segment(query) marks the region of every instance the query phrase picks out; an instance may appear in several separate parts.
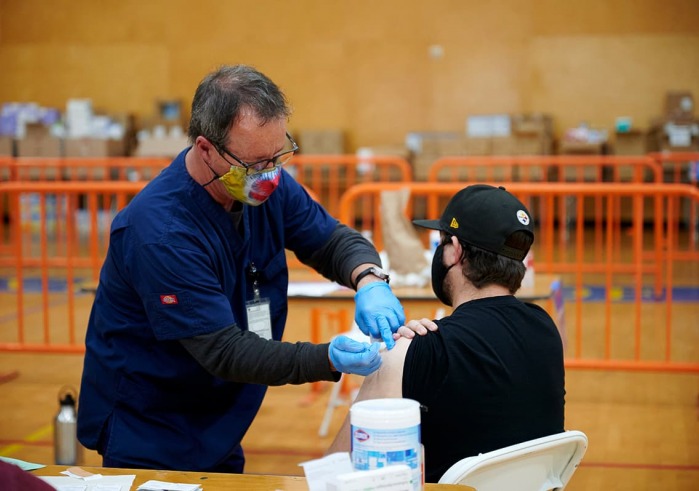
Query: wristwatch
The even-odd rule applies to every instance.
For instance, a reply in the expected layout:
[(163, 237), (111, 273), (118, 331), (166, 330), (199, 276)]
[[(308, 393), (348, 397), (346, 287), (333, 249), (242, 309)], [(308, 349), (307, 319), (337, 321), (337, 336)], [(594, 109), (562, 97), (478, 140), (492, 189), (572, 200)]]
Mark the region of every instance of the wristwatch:
[(386, 271), (381, 268), (377, 266), (371, 266), (358, 274), (355, 280), (354, 285), (355, 291), (357, 288), (357, 286), (362, 279), (368, 275), (373, 275), (389, 284), (390, 280), (390, 276)]

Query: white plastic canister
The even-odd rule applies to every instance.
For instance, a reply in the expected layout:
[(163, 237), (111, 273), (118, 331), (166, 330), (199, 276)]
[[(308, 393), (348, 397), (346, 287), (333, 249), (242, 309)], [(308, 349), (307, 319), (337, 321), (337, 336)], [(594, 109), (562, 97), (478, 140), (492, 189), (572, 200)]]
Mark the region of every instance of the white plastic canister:
[(395, 464), (406, 464), (412, 469), (412, 481), (415, 489), (422, 489), (422, 452), (420, 426), (420, 407), (418, 402), (410, 399), (394, 398), (385, 398), (361, 401), (353, 404), (350, 410), (351, 436), (351, 453), (354, 470), (371, 470)]

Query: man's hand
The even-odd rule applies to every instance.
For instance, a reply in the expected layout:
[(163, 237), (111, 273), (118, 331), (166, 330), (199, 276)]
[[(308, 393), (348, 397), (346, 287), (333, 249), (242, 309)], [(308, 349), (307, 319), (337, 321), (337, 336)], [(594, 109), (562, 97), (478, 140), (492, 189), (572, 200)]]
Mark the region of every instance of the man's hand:
[(388, 284), (382, 281), (375, 281), (360, 288), (355, 295), (355, 321), (363, 333), (375, 339), (382, 339), (385, 343), (388, 350), (392, 349), (395, 343), (393, 335), (405, 322), (405, 315), (402, 306), (391, 290)]
[(329, 357), (332, 364), (336, 370), (344, 373), (355, 374), (366, 376), (377, 370), (380, 366), (382, 361), (379, 351), (379, 343), (366, 343), (355, 341), (347, 336), (341, 335), (332, 340), (329, 347)]
[(399, 328), (397, 332), (393, 334), (394, 341), (397, 340), (401, 337), (411, 339), (418, 335), (422, 336), (431, 331), (438, 331), (438, 325), (432, 320), (425, 318), (417, 320), (411, 320)]

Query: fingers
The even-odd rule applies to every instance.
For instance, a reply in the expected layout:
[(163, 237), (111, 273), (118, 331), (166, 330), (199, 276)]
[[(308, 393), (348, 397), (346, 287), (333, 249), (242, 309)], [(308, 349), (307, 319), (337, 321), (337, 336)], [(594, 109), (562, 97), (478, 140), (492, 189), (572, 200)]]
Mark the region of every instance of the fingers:
[(337, 346), (341, 351), (356, 353), (360, 353), (367, 349), (368, 344), (359, 342), (352, 339), (347, 336), (338, 336), (337, 342)]
[(414, 338), (416, 336), (416, 332), (410, 328), (406, 326), (401, 326), (393, 335), (394, 340), (397, 341), (400, 337), (404, 337), (410, 339)]
[[(412, 320), (406, 323), (407, 324), (401, 327), (395, 332), (401, 336), (411, 339), (416, 335), (426, 335), (429, 331), (438, 331), (438, 325), (430, 319), (424, 318), (417, 320)], [(398, 339), (395, 335), (393, 339)]]
[(382, 359), (379, 352), (379, 343), (373, 343), (367, 347), (365, 345), (363, 352), (357, 355), (353, 355), (355, 359), (350, 373), (352, 373), (364, 376), (368, 376), (379, 368), (382, 362)]
[(385, 317), (381, 316), (377, 316), (377, 322), (381, 337), (386, 345), (386, 348), (389, 350), (393, 348), (396, 342), (393, 339), (392, 331), (388, 321)]
[(382, 359), (379, 352), (380, 347), (378, 343), (372, 343), (366, 353), (368, 363), (367, 364), (367, 368), (362, 375), (368, 375), (372, 373), (378, 369), (382, 363)]
[(419, 320), (420, 324), (430, 331), (437, 331), (438, 329), (438, 325), (432, 320), (427, 318), (423, 318)]

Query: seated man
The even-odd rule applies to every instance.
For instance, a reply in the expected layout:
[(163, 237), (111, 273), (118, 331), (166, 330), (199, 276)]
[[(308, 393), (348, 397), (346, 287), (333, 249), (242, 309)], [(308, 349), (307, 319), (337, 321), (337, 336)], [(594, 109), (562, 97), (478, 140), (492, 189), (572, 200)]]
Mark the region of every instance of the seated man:
[[(441, 242), (435, 253), (432, 266), (432, 288), (441, 302), (453, 308), (452, 314), (437, 321), (411, 321), (407, 326), (424, 336), (399, 339), (394, 349), (383, 353), (383, 364), (378, 371), (366, 378), (356, 400), (393, 397), (416, 399), (421, 405), (421, 436), (425, 451), (425, 481), (437, 482), (447, 469), (460, 459), (528, 440), (564, 431), (564, 374), (562, 341), (553, 320), (541, 307), (514, 298), (525, 273), (524, 259), (534, 239), (532, 220), (526, 207), (506, 189), (474, 184), (458, 192), (449, 202), (440, 220), (414, 220), (415, 225), (440, 230)], [(351, 440), (349, 415), (329, 451), (349, 451)]]

